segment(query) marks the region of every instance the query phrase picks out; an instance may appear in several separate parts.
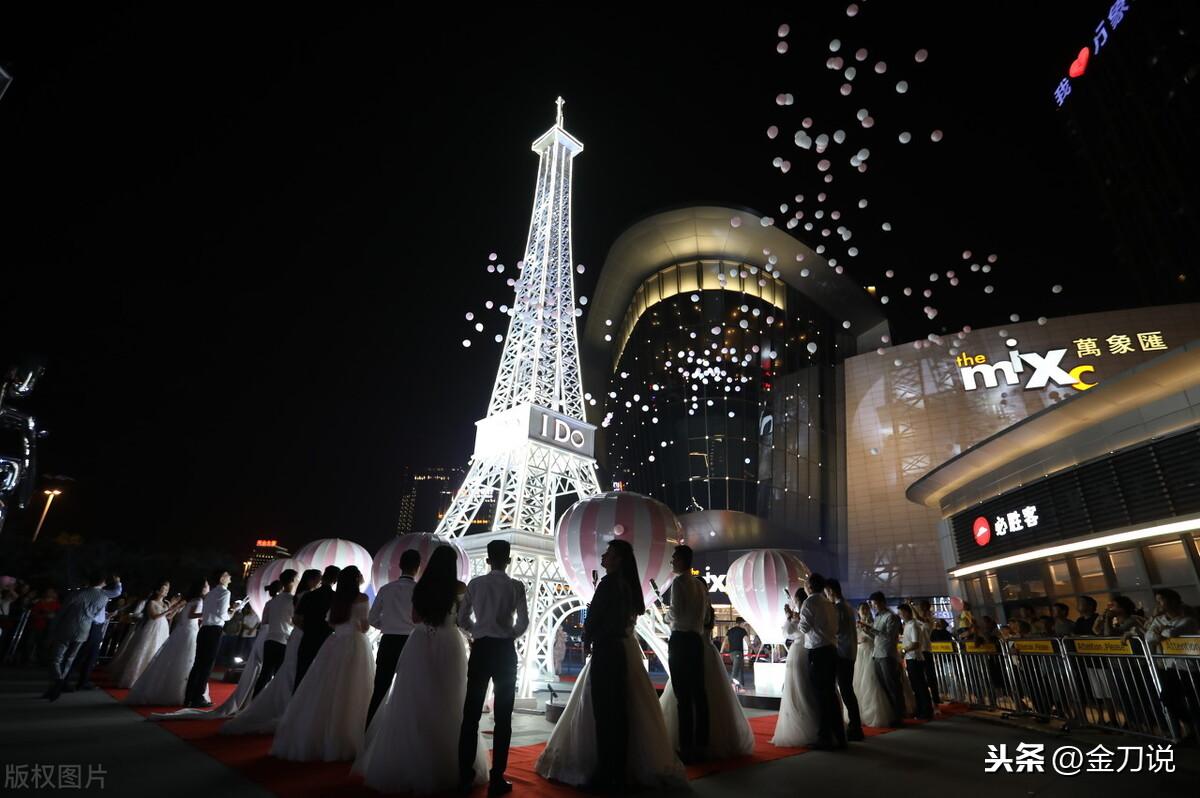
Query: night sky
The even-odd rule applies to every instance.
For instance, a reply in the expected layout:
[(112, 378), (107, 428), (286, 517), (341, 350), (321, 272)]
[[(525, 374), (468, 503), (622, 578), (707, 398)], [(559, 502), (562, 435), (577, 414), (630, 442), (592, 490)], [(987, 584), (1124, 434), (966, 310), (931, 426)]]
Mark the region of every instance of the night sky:
[[(1100, 280), (1117, 245), (1053, 101), (1053, 89), (1110, 4), (910, 4), (873, 1), (851, 20), (840, 2), (748, 10), (732, 3), (628, 12), (537, 5), (522, 11), (445, 6), (442, 18), (417, 17), (406, 7), (305, 11), (225, 6), (57, 9), (7, 16), (0, 34), (0, 62), (15, 78), (0, 106), (0, 366), (32, 352), (45, 356), (48, 370), (29, 407), (47, 430), (40, 471), (73, 479), (51, 513), (46, 532), (134, 541), (162, 550), (202, 541), (241, 549), (256, 537), (275, 537), (293, 549), (318, 536), (378, 540), (395, 526), (403, 466), (465, 465), (498, 363), (498, 315), (476, 336), (462, 315), (512, 298), (502, 279), (484, 272), (489, 251), (512, 265), (522, 256), (537, 162), (528, 145), (552, 124), (556, 95), (566, 97), (566, 127), (586, 144), (575, 172), (574, 258), (588, 266), (577, 290), (588, 295), (611, 242), (628, 224), (659, 209), (700, 202), (728, 203), (784, 218), (778, 203), (823, 190), (812, 156), (790, 141), (803, 116), (813, 115), (820, 130), (842, 127), (872, 148), (869, 173), (852, 176), (842, 153), (830, 196), (847, 210), (862, 195), (871, 206), (856, 218), (854, 278), (875, 285), (891, 267), (919, 290), (931, 271), (965, 270), (961, 250), (1000, 254), (990, 297), (977, 276), (940, 298), (938, 319), (927, 321), (920, 297), (888, 306), (900, 340), (977, 326), (1130, 304), (1117, 281)], [(838, 95), (841, 77), (823, 67), (834, 37), (870, 51), (850, 98)], [(879, 121), (871, 132), (854, 125), (854, 110), (865, 105)], [(777, 25), (791, 24), (788, 55), (775, 53)], [(11, 522), (4, 534), (28, 535), (34, 512)], [(787, 176), (770, 166), (776, 154), (795, 162)], [(1108, 53), (1138, 46), (1113, 34)], [(886, 76), (867, 74), (878, 57), (889, 62)], [(794, 93), (794, 107), (776, 107), (779, 92)], [(895, 142), (900, 128), (914, 132), (907, 149)], [(913, 88), (901, 98), (891, 87), (903, 77)], [(924, 46), (930, 61), (915, 65), (912, 53)], [(1068, 102), (1089, 100), (1084, 82)], [(770, 123), (785, 131), (768, 142)]]

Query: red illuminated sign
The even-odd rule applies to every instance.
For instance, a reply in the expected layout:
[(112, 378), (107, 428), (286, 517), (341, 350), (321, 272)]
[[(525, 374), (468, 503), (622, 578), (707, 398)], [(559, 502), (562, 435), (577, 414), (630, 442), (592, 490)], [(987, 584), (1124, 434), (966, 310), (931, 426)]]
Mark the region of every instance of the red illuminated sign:
[(976, 544), (982, 547), (988, 544), (991, 538), (992, 532), (990, 523), (986, 517), (981, 516), (975, 519), (973, 526), (973, 533)]
[(278, 540), (274, 539), (260, 539), (256, 541), (256, 547), (272, 548), (277, 547)]

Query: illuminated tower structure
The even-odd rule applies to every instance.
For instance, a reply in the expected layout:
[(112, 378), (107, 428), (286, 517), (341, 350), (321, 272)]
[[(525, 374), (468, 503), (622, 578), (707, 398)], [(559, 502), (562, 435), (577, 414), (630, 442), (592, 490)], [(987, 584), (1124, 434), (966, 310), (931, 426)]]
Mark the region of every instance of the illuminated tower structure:
[[(486, 417), (477, 422), (476, 445), (466, 478), (438, 526), (437, 534), (457, 537), (471, 556), (473, 575), (486, 572), (486, 543), (499, 538), (509, 541), (513, 557), (509, 573), (526, 584), (530, 629), (518, 643), (518, 696), (530, 697), (534, 682), (553, 677), (553, 637), (563, 618), (581, 606), (562, 574), (553, 552), (558, 500), (565, 496), (585, 497), (599, 492), (594, 457), (595, 427), (585, 421), (576, 326), (571, 241), (571, 188), (573, 159), (583, 150), (583, 144), (564, 129), (560, 96), (555, 125), (533, 143), (539, 162), (531, 221), (506, 338)], [(470, 534), (480, 508), (493, 501), (493, 521), (485, 534)]]

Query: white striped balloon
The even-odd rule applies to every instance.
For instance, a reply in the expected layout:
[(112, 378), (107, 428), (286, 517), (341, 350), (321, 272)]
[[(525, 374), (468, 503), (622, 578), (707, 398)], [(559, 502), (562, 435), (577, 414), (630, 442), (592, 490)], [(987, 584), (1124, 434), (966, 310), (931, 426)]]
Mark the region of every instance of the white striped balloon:
[[(783, 628), (786, 618), (783, 609), (784, 605), (790, 603), (794, 610), (798, 608), (796, 597), (804, 595), (803, 583), (810, 571), (800, 559), (790, 552), (774, 549), (762, 549), (752, 551), (736, 559), (728, 569), (725, 585), (725, 591), (734, 607), (750, 624), (763, 643), (785, 643)], [(784, 587), (792, 597), (790, 601), (784, 593)]]
[(317, 540), (305, 545), (296, 553), (296, 558), (305, 564), (307, 568), (322, 570), (331, 565), (341, 568), (356, 566), (363, 576), (364, 582), (360, 589), (373, 599), (374, 593), (372, 582), (372, 558), (368, 551), (358, 544), (348, 540), (331, 538)]
[(377, 589), (399, 577), (400, 573), (400, 557), (406, 550), (415, 549), (421, 555), (421, 564), (417, 574), (417, 579), (421, 575), (433, 552), (439, 545), (451, 545), (456, 551), (458, 562), (458, 577), (460, 581), (467, 582), (470, 575), (470, 559), (458, 541), (450, 538), (440, 537), (430, 533), (410, 533), (398, 535), (382, 546), (373, 559), (372, 572), (372, 580)]
[(246, 591), (250, 606), (261, 620), (265, 605), (269, 598), (266, 588), (269, 584), (277, 579), (283, 571), (289, 569), (296, 570), (300, 576), (307, 567), (301, 560), (294, 558), (277, 558), (255, 570), (247, 580)]
[(603, 576), (600, 559), (609, 542), (616, 539), (624, 540), (632, 545), (638, 565), (644, 597), (648, 604), (655, 596), (649, 580), (654, 578), (660, 589), (665, 590), (672, 575), (670, 561), (673, 546), (681, 537), (680, 525), (672, 511), (659, 501), (639, 494), (622, 491), (614, 491), (585, 498), (572, 505), (559, 521), (556, 533), (556, 557), (568, 582), (582, 601), (590, 602), (594, 593), (593, 572)]

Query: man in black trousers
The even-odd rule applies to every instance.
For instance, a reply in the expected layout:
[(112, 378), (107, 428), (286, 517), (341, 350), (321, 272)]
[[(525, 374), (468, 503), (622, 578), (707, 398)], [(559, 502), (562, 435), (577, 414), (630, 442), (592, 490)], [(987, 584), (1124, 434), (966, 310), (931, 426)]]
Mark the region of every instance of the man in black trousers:
[(837, 616), (833, 604), (824, 596), (825, 580), (820, 574), (812, 573), (806, 581), (805, 586), (808, 596), (800, 608), (798, 625), (804, 640), (793, 645), (803, 644), (809, 653), (809, 675), (817, 698), (819, 713), (818, 741), (811, 747), (817, 750), (838, 750), (846, 748), (846, 734), (839, 709), (836, 690), (837, 668)]
[(668, 646), (670, 676), (678, 707), (678, 732), (681, 761), (691, 763), (701, 759), (709, 741), (709, 712), (704, 684), (703, 634), (705, 622), (709, 610), (706, 583), (691, 574), (693, 550), (685, 544), (675, 547), (671, 562), (675, 576), (670, 588), (670, 605), (668, 620), (672, 629)]
[[(76, 659), (76, 669), (78, 673), (76, 689), (81, 691), (95, 689), (96, 685), (91, 682), (91, 675), (98, 662), (102, 645), (108, 626), (108, 616), (106, 607), (100, 610), (92, 620), (87, 640), (81, 648)], [(122, 592), (122, 588), (119, 577), (114, 575), (111, 580), (115, 582), (114, 588), (105, 591), (110, 600), (120, 596)]]
[(373, 693), (367, 715), (367, 726), (391, 687), (400, 655), (414, 627), (412, 616), (412, 598), (415, 587), (415, 579), (421, 563), (420, 553), (415, 549), (407, 549), (401, 555), (399, 563), (401, 574), (396, 580), (380, 587), (368, 616), (369, 624), (382, 632), (378, 648)]
[(295, 610), (293, 624), (304, 631), (297, 650), (297, 667), (294, 684), (293, 693), (299, 687), (300, 683), (324, 642), (332, 633), (332, 628), (326, 620), (333, 598), (335, 586), (340, 575), (340, 567), (330, 565), (324, 570), (320, 587), (309, 592), (302, 597)]
[(227, 587), (231, 580), (230, 572), (218, 569), (210, 578), (210, 588), (202, 604), (200, 626), (197, 636), (195, 659), (185, 688), (185, 707), (208, 708), (213, 703), (203, 697), (215, 663), (224, 625), (246, 602), (245, 598), (231, 605), (231, 594)]
[(517, 666), (515, 639), (525, 633), (528, 625), (528, 613), (524, 585), (508, 576), (506, 570), (510, 562), (510, 544), (504, 540), (491, 540), (487, 546), (487, 559), (492, 571), (469, 582), (457, 616), (459, 627), (472, 638), (467, 677), (467, 686), (459, 744), (460, 787), (465, 793), (471, 789), (478, 738), (478, 727), (489, 681), (494, 685), (492, 768), (489, 781), (488, 796), (510, 793), (513, 785), (504, 779), (511, 739), (511, 718), (515, 699)]
[(837, 618), (837, 666), (836, 675), (838, 691), (845, 706), (848, 719), (848, 727), (846, 736), (849, 741), (861, 741), (865, 740), (862, 728), (859, 707), (853, 686), (854, 671), (857, 654), (856, 618), (853, 611), (843, 597), (839, 581), (835, 579), (826, 579), (825, 596), (833, 603)]

